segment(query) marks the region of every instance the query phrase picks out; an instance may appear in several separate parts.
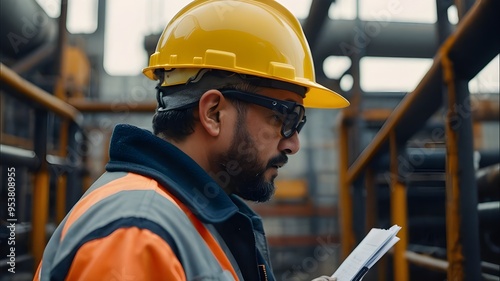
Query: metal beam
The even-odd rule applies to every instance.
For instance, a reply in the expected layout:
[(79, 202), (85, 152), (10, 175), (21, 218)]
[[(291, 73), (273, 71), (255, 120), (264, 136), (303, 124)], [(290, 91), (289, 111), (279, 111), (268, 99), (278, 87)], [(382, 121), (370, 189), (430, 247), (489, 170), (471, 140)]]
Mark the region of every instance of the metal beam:
[(48, 127), (47, 122), (47, 114), (44, 110), (38, 109), (35, 112), (35, 137), (34, 150), (41, 160), (41, 164), (34, 177), (32, 210), (32, 238), (31, 251), (33, 255), (35, 265), (41, 261), (44, 249), (47, 241), (45, 228), (48, 220), (49, 212), (50, 178), (50, 173), (48, 168), (48, 164), (46, 160), (47, 152), (47, 131)]
[[(442, 97), (434, 93), (440, 92), (441, 80), (441, 69), (437, 58), (428, 73), (426, 74), (421, 82), (413, 92), (408, 94), (393, 112), (372, 141), (355, 161), (349, 169), (347, 178), (348, 182), (352, 182), (376, 155), (387, 150), (387, 141), (391, 131), (396, 131), (396, 137), (398, 141), (405, 140), (422, 128), (426, 120), (442, 105)], [(430, 103), (426, 101), (432, 100), (434, 96), (437, 97)]]
[[(436, 54), (433, 64), (414, 91), (408, 94), (396, 108), (375, 137), (349, 169), (347, 180), (351, 183), (377, 154), (387, 150), (387, 141), (391, 131), (395, 131), (398, 142), (405, 142), (423, 127), (425, 123), (443, 104), (442, 89), (442, 58), (444, 54), (442, 49)], [(458, 27), (455, 33), (447, 40), (445, 44), (455, 68), (459, 70), (458, 78), (475, 76), (484, 66), (496, 56), (500, 47), (500, 41), (491, 29), (496, 29), (497, 34), (500, 24), (500, 18), (495, 14), (499, 9), (500, 1), (492, 0), (478, 1)], [(492, 32), (484, 32), (487, 35), (480, 35), (485, 29)], [(470, 62), (471, 68), (467, 67), (466, 62)]]
[(356, 20), (336, 20), (328, 19), (321, 31), (316, 45), (311, 51), (316, 62), (321, 62), (330, 55), (341, 56), (348, 56), (364, 50), (366, 56), (389, 57), (433, 58), (439, 46), (436, 36), (436, 28), (434, 24), (420, 23), (391, 22), (361, 21), (358, 24)]
[(4, 64), (0, 63), (0, 81), (2, 81), (1, 89), (7, 88), (7, 93), (12, 94), (11, 90), (15, 91), (15, 96), (23, 98), (40, 106), (44, 109), (55, 113), (65, 118), (68, 118), (77, 124), (81, 124), (83, 118), (78, 110), (77, 110), (72, 106), (57, 98), (28, 81), (24, 79), (14, 72)]
[(320, 33), (324, 25), (324, 22), (328, 19), (328, 15), (329, 9), (334, 0), (313, 0), (310, 7), (310, 11), (308, 16), (303, 25), (303, 30), (307, 38), (310, 48), (313, 49), (315, 48)]
[(448, 266), (448, 262), (445, 260), (443, 260), (431, 257), (427, 255), (419, 254), (414, 252), (408, 251), (406, 251), (405, 254), (407, 260), (411, 263), (424, 267), (435, 270), (444, 272), (447, 270)]
[(49, 17), (38, 3), (34, 0), (16, 1), (18, 0), (1, 0), (0, 23), (2, 27), (0, 30), (0, 52), (2, 57), (2, 61), (16, 61), (24, 57), (37, 49), (41, 46), (54, 42), (57, 34), (57, 28), (55, 20)]
[(40, 165), (40, 161), (34, 151), (22, 149), (17, 147), (7, 146), (9, 145), (0, 144), (0, 162), (2, 165), (17, 166), (21, 166), (26, 167), (32, 170), (36, 170)]
[(500, 53), (500, 36), (497, 35), (500, 33), (500, 17), (497, 15), (500, 10), (500, 1), (485, 0), (477, 2), (460, 23), (457, 30), (448, 41), (449, 47), (448, 55), (453, 64), (456, 79), (469, 80), (473, 78), (496, 56)]
[[(413, 148), (406, 148), (404, 153), (406, 162), (401, 163), (407, 171), (416, 172), (427, 171), (445, 171), (446, 153), (445, 148), (437, 148), (415, 147)], [(482, 168), (487, 167), (495, 164), (500, 163), (500, 154), (499, 150), (479, 150), (477, 151), (479, 158), (478, 168)], [(384, 171), (389, 168), (390, 158), (388, 154), (384, 154), (375, 161), (369, 166), (377, 171)]]
[(396, 141), (395, 132), (390, 135), (390, 176), (390, 204), (391, 208), (390, 215), (392, 224), (400, 225), (401, 229), (398, 235), (400, 241), (394, 247), (394, 258), (393, 262), (394, 274), (394, 279), (400, 281), (405, 281), (409, 280), (409, 268), (407, 259), (405, 257), (405, 253), (408, 246), (408, 232), (409, 234), (408, 222), (407, 187), (403, 179), (399, 169), (400, 165), (399, 160), (399, 156), (401, 148)]

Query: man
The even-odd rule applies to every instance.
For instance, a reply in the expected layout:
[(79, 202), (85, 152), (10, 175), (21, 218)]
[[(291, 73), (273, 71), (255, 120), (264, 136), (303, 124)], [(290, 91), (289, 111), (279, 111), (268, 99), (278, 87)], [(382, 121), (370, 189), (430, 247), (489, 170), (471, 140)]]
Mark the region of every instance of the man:
[[(271, 198), (278, 171), (299, 148), (298, 134), (306, 121), (304, 107), (340, 108), (349, 105), (344, 98), (315, 82), (313, 64), (308, 46), (299, 23), (289, 11), (274, 1), (254, 0), (228, 1), (199, 0), (191, 3), (181, 10), (166, 27), (144, 73), (149, 77), (159, 81), (157, 88), (158, 109), (153, 119), (153, 133), (126, 125), (117, 125), (111, 141), (110, 158), (104, 175), (93, 184), (56, 230), (46, 249), (34, 280), (276, 280), (272, 273), (268, 249), (261, 220), (242, 200), (265, 202)], [(327, 276), (316, 280), (335, 280)]]

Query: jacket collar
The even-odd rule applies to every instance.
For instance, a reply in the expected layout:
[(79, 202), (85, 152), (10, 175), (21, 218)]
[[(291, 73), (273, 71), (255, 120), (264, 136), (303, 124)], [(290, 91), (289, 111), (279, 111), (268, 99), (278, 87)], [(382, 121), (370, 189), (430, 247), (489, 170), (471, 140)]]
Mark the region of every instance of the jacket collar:
[(224, 221), (238, 212), (238, 208), (218, 184), (190, 157), (173, 145), (157, 137), (150, 132), (130, 125), (117, 125), (112, 135), (110, 147), (110, 160), (106, 166), (107, 171), (121, 171), (132, 172), (153, 178), (166, 188), (183, 203), (187, 205), (194, 214), (202, 221), (206, 223), (218, 223)]

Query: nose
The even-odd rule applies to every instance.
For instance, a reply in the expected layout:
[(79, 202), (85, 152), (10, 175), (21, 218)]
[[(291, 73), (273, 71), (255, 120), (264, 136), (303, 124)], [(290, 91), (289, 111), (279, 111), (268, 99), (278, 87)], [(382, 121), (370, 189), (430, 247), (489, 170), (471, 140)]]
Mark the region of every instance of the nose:
[(291, 137), (287, 138), (283, 137), (280, 141), (278, 145), (278, 150), (282, 151), (288, 155), (292, 155), (296, 153), (297, 153), (300, 148), (300, 142), (297, 131)]

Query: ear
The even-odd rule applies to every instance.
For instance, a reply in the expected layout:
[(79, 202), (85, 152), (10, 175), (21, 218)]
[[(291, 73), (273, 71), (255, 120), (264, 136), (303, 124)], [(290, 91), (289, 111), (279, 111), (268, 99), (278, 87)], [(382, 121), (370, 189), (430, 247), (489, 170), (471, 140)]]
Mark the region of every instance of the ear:
[(202, 95), (199, 102), (199, 111), (198, 111), (200, 123), (209, 135), (214, 136), (219, 136), (221, 128), (220, 117), (220, 111), (224, 108), (224, 104), (225, 100), (222, 94), (217, 90), (209, 90)]

